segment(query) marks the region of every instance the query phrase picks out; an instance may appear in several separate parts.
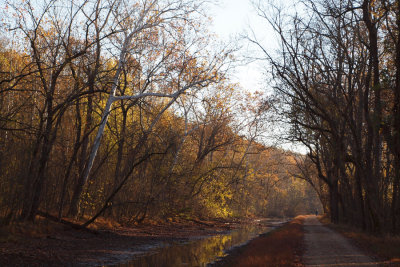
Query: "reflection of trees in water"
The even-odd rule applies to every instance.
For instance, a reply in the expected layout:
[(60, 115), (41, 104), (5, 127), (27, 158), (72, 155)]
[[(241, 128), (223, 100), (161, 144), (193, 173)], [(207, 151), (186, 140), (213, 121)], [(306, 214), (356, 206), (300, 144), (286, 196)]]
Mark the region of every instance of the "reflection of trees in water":
[(190, 266), (206, 266), (206, 264), (215, 261), (217, 258), (226, 256), (225, 251), (231, 249), (232, 247), (240, 245), (260, 234), (267, 231), (267, 228), (259, 226), (252, 226), (243, 228), (225, 235), (219, 235), (207, 238), (191, 241), (185, 244), (181, 244), (173, 243), (163, 248), (159, 249), (156, 253), (141, 257), (129, 263), (120, 266), (133, 266), (137, 267), (152, 266), (181, 266), (185, 265)]

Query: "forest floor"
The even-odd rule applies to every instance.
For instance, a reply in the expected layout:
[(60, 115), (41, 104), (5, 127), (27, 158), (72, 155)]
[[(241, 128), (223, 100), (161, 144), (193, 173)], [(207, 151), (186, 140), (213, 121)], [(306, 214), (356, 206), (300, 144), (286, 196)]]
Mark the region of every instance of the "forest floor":
[(214, 221), (193, 221), (162, 223), (150, 223), (138, 225), (131, 227), (98, 227), (96, 231), (78, 230), (55, 222), (42, 221), (34, 225), (30, 224), (18, 224), (11, 227), (0, 228), (0, 266), (88, 266), (111, 265), (125, 262), (140, 254), (161, 246), (164, 242), (173, 241), (185, 241), (192, 238), (216, 235), (230, 230), (239, 227), (239, 224), (234, 222), (230, 223)]

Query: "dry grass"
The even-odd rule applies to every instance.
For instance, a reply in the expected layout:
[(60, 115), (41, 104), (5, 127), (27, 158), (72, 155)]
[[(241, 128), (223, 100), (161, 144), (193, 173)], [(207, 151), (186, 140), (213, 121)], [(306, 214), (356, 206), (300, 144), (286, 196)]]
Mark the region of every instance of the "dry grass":
[(322, 223), (327, 225), (333, 229), (341, 233), (345, 236), (350, 239), (355, 243), (361, 248), (369, 254), (374, 256), (389, 263), (400, 264), (400, 236), (387, 235), (381, 236), (372, 235), (353, 228), (353, 227), (346, 225), (334, 225), (329, 222), (329, 219), (323, 217), (319, 219)]
[(300, 255), (302, 255), (303, 230), (302, 225), (303, 218), (299, 216), (289, 223), (267, 234), (261, 236), (253, 240), (239, 251), (234, 253), (223, 262), (223, 266), (239, 266), (243, 267), (250, 266), (303, 266), (300, 259)]

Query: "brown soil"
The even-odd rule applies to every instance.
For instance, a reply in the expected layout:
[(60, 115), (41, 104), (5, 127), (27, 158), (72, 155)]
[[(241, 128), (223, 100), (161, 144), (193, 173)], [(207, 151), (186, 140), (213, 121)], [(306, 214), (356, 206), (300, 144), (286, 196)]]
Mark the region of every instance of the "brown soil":
[(303, 233), (302, 222), (303, 218), (299, 216), (283, 226), (250, 241), (247, 245), (231, 250), (228, 256), (215, 263), (214, 266), (238, 266), (242, 267), (251, 266), (304, 266), (301, 262), (301, 256), (303, 252)]
[(238, 225), (219, 222), (197, 222), (177, 222), (161, 224), (145, 224), (132, 227), (117, 227), (113, 229), (99, 229), (95, 231), (77, 230), (64, 225), (46, 222), (46, 227), (35, 225), (24, 224), (0, 229), (0, 266), (89, 266), (108, 265), (120, 263), (130, 260), (136, 255), (157, 247), (164, 241), (179, 240), (186, 240), (191, 237), (213, 235), (232, 229)]

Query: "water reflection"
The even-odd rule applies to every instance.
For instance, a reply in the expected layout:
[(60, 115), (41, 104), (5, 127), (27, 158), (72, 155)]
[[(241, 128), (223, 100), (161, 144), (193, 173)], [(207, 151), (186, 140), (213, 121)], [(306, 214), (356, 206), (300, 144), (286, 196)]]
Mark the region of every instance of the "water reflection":
[(205, 266), (209, 263), (213, 262), (220, 257), (224, 257), (226, 251), (232, 248), (243, 244), (262, 233), (268, 232), (274, 228), (269, 223), (268, 227), (265, 223), (254, 226), (250, 226), (239, 229), (226, 234), (216, 235), (216, 236), (200, 238), (186, 242), (174, 242), (166, 243), (164, 247), (142, 256), (125, 264), (117, 265), (121, 267), (147, 267), (160, 266), (164, 267), (183, 266)]

